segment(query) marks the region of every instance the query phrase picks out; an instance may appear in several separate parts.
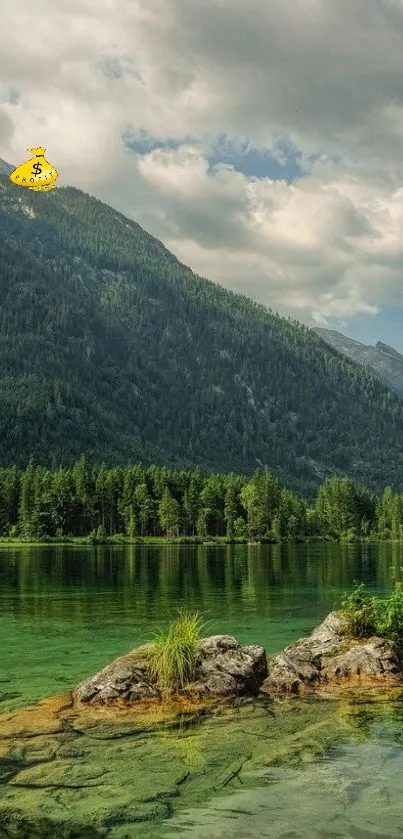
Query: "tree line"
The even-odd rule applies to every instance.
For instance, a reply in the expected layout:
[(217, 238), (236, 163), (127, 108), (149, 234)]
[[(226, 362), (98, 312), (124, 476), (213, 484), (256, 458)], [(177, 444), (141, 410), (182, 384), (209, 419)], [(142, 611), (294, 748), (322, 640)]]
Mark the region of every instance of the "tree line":
[(198, 467), (191, 470), (178, 470), (157, 466), (129, 465), (125, 468), (90, 465), (84, 455), (70, 468), (49, 469), (30, 460), (25, 470), (15, 466), (0, 468), (0, 535), (4, 538), (34, 539), (90, 536), (99, 539), (121, 535), (131, 538), (144, 537), (225, 537), (229, 540), (254, 540), (267, 539), (274, 542), (319, 538), (348, 541), (366, 538), (399, 540), (403, 538), (403, 493), (397, 493), (387, 486), (380, 498), (347, 478), (331, 477), (320, 486), (313, 504), (309, 504), (287, 488), (266, 468), (258, 469), (250, 478), (233, 474), (206, 474)]

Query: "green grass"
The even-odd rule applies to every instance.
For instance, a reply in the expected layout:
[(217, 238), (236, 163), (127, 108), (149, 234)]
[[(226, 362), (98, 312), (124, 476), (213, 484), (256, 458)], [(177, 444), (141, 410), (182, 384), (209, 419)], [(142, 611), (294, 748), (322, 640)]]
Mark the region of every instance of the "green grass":
[(185, 610), (179, 610), (178, 617), (173, 620), (166, 631), (159, 630), (154, 637), (153, 645), (149, 652), (149, 666), (158, 687), (163, 697), (166, 698), (181, 689), (195, 678), (195, 674), (197, 651), (197, 645), (202, 637), (202, 632), (206, 625), (198, 613), (191, 613)]

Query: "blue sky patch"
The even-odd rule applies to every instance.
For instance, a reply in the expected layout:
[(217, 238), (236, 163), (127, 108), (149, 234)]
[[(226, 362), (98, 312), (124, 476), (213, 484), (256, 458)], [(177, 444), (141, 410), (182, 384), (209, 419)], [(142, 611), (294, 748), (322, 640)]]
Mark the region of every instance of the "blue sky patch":
[[(230, 166), (247, 177), (264, 178), (293, 182), (304, 176), (305, 172), (301, 163), (301, 154), (287, 138), (280, 138), (271, 149), (253, 147), (248, 141), (237, 144), (231, 142), (226, 136), (218, 138), (207, 153), (208, 169), (210, 174), (218, 164), (224, 164)], [(150, 135), (144, 129), (134, 134), (129, 125), (121, 132), (122, 139), (127, 149), (141, 155), (149, 153), (157, 149), (177, 149), (186, 144), (197, 145), (197, 138), (187, 137), (178, 140), (157, 138)]]
[(232, 166), (247, 177), (266, 178), (273, 180), (284, 180), (292, 182), (304, 176), (304, 172), (301, 162), (301, 154), (288, 138), (279, 138), (275, 145), (270, 148), (255, 148), (247, 141), (237, 144), (233, 143), (225, 137), (220, 137), (212, 147), (208, 155), (208, 160), (210, 169), (220, 163)]
[(0, 104), (5, 104), (16, 105), (20, 103), (21, 99), (21, 93), (16, 85), (12, 84), (2, 92), (0, 90)]
[(109, 79), (113, 81), (121, 79), (124, 75), (128, 75), (141, 81), (143, 81), (139, 73), (135, 68), (131, 59), (126, 56), (104, 55), (98, 60), (97, 65), (98, 69)]
[(149, 153), (158, 149), (164, 150), (171, 149), (175, 150), (186, 144), (192, 144), (196, 142), (194, 138), (182, 138), (179, 140), (175, 140), (168, 138), (162, 139), (151, 136), (148, 132), (142, 129), (138, 132), (134, 133), (129, 125), (122, 130), (121, 135), (122, 140), (125, 146), (128, 150), (140, 155), (144, 155)]

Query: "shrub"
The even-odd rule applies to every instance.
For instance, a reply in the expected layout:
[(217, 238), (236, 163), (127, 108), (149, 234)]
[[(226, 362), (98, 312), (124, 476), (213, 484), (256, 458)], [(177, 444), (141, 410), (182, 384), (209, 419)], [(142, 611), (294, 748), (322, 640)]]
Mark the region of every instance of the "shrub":
[(197, 653), (197, 644), (202, 639), (201, 630), (205, 627), (199, 613), (192, 613), (180, 609), (178, 616), (170, 625), (166, 632), (159, 630), (148, 654), (150, 669), (163, 696), (167, 697), (183, 687), (194, 679)]
[(403, 646), (403, 584), (396, 581), (394, 590), (389, 598), (374, 597), (370, 595), (364, 584), (359, 585), (351, 593), (344, 596), (341, 603), (341, 611), (345, 633), (355, 637), (368, 637), (374, 634), (393, 639)]
[(376, 629), (378, 634), (384, 636), (393, 638), (401, 644), (403, 643), (403, 584), (396, 581), (394, 590), (390, 597), (377, 602), (376, 607)]
[(341, 610), (344, 626), (345, 633), (354, 637), (369, 637), (376, 632), (377, 614), (376, 616), (375, 598), (370, 595), (364, 584), (360, 584), (349, 594), (345, 594), (341, 602)]

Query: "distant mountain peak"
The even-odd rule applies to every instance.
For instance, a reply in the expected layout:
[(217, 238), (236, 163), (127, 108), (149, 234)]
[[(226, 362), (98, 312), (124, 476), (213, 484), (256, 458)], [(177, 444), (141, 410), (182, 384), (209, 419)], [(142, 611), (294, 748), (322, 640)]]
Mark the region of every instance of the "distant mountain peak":
[(376, 349), (388, 354), (394, 357), (403, 361), (403, 356), (394, 348), (382, 342), (377, 342), (376, 347)]
[(403, 396), (403, 356), (397, 350), (382, 342), (378, 341), (375, 346), (363, 344), (335, 330), (323, 328), (314, 328), (314, 331), (328, 343), (342, 353), (363, 366), (369, 368), (377, 374), (384, 382), (401, 396)]

